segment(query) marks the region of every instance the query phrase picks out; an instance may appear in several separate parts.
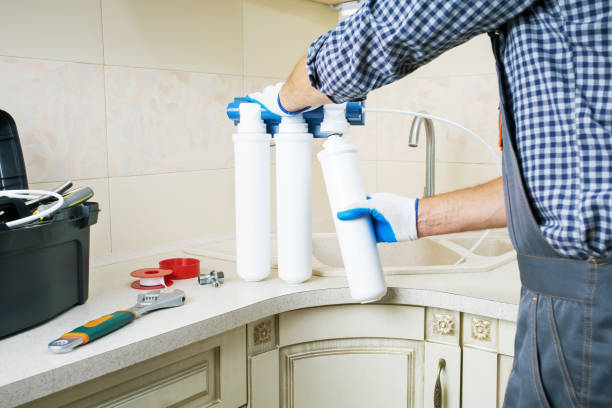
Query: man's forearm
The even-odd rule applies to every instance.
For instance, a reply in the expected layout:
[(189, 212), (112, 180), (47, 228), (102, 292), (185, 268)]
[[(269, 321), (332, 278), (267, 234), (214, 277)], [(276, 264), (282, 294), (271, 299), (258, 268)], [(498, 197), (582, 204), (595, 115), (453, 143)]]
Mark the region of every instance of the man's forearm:
[(306, 55), (299, 61), (285, 84), (281, 89), (279, 97), (282, 107), (289, 111), (298, 111), (309, 106), (315, 106), (332, 103), (328, 97), (314, 88), (310, 83), (306, 66)]
[(504, 227), (506, 226), (506, 217), (502, 181), (501, 177), (487, 183), (477, 186), (431, 197), (420, 199), (418, 206), (417, 229), (419, 237), (482, 229)]

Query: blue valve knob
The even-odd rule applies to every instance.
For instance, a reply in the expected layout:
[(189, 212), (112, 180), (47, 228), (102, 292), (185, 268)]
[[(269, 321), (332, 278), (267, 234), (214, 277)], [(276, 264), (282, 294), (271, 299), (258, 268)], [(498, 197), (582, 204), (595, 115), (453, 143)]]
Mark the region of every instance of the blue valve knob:
[[(325, 138), (330, 136), (320, 132), (320, 126), (324, 118), (324, 110), (322, 106), (319, 108), (303, 113), (303, 117), (307, 124), (309, 133), (313, 134), (313, 138)], [(364, 102), (347, 102), (345, 110), (346, 118), (350, 125), (364, 125), (365, 121)], [(278, 133), (278, 127), (282, 119), (277, 115), (262, 109), (261, 117), (266, 125), (267, 133), (273, 135)], [(233, 120), (236, 126), (240, 121), (240, 112), (239, 107), (241, 103), (250, 103), (245, 97), (236, 97), (234, 101), (229, 103), (227, 107), (227, 115), (230, 120)]]

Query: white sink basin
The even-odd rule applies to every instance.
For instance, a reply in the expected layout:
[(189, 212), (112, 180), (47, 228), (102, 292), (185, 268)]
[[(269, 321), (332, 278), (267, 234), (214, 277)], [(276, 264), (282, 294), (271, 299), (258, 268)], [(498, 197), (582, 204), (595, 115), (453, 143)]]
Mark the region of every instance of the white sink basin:
[[(379, 244), (379, 251), (385, 275), (469, 272), (480, 272), (489, 271), (514, 260), (516, 256), (505, 230), (493, 230), (472, 254), (467, 255), (469, 250), (481, 236), (482, 232), (472, 232), (420, 239), (416, 241), (408, 242)], [(312, 240), (313, 254), (313, 274), (320, 276), (344, 276), (343, 263), (335, 233), (315, 233)], [(186, 253), (235, 262), (235, 241), (232, 239), (213, 242), (184, 249)], [(272, 267), (277, 269), (276, 238), (272, 236)]]

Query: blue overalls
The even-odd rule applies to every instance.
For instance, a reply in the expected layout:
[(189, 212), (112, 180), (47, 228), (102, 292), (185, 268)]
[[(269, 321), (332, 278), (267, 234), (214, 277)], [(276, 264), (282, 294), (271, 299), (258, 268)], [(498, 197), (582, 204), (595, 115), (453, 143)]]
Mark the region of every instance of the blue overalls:
[(522, 288), (515, 342), (515, 357), (505, 396), (504, 407), (612, 407), (612, 258), (580, 260), (565, 258), (553, 249), (542, 235), (527, 196), (514, 141), (512, 122), (504, 107), (501, 52), (504, 46), (504, 30), (491, 34), (500, 84), (503, 145), (503, 178), (509, 234), (517, 252)]

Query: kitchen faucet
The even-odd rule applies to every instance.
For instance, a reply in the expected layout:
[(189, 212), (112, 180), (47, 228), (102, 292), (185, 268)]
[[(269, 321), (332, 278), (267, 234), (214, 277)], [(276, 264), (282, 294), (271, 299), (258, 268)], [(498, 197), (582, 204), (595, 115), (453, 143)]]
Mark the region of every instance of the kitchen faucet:
[[(422, 124), (425, 123), (426, 143), (426, 176), (424, 192), (424, 197), (429, 197), (435, 195), (435, 134), (432, 120), (418, 116), (413, 119), (410, 129), (409, 147), (418, 147), (420, 129)], [(427, 112), (421, 111), (419, 113), (425, 113)]]

